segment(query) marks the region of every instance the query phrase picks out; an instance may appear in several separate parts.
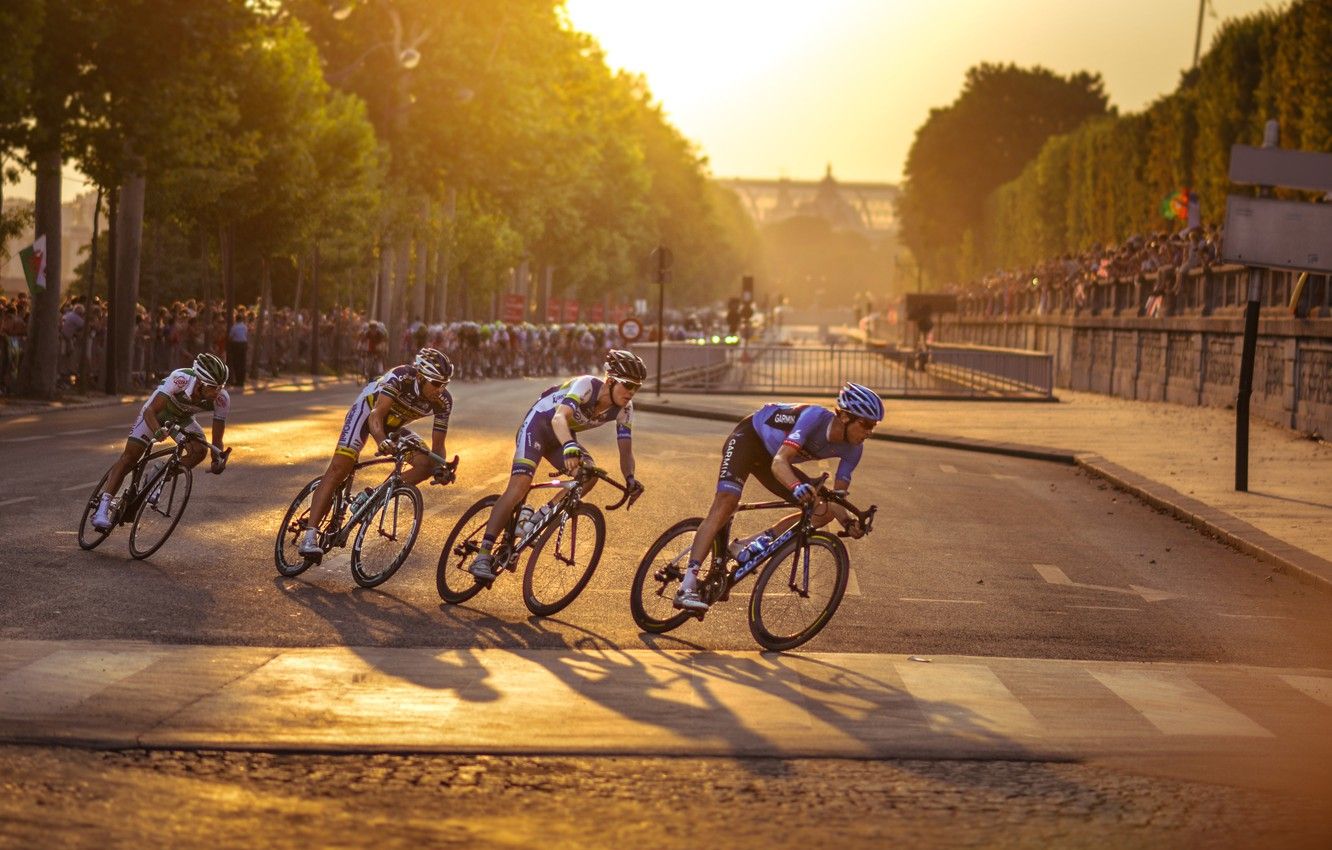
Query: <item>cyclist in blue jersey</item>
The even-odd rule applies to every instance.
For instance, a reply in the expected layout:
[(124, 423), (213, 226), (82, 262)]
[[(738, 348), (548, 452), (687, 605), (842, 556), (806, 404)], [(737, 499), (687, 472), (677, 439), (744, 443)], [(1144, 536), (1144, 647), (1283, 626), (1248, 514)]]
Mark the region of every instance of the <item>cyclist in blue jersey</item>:
[[(200, 412), (212, 413), (212, 443), (221, 450), (230, 397), (224, 387), (229, 376), (227, 365), (215, 354), (204, 352), (198, 356), (191, 367), (173, 371), (145, 402), (132, 428), (121, 456), (110, 469), (91, 523), (98, 530), (106, 533), (112, 526), (112, 495), (118, 491), (123, 479), (153, 443), (166, 437), (170, 425), (180, 426), (184, 431), (203, 439), (203, 431), (193, 417)], [(195, 441), (184, 447), (182, 464), (191, 469), (207, 456), (207, 449)], [(225, 459), (213, 461), (209, 471), (220, 475), (226, 464)]]
[[(422, 417), (433, 414), (432, 451), (442, 457), (445, 453), (445, 442), (453, 401), (446, 387), (453, 375), (453, 365), (443, 353), (431, 348), (421, 348), (412, 363), (393, 368), (364, 387), (346, 416), (335, 452), (311, 499), (309, 524), (297, 551), (303, 556), (316, 557), (324, 553), (318, 539), (317, 530), (331, 506), (334, 494), (354, 468), (367, 437), (373, 437), (380, 448), (393, 432)], [(413, 486), (442, 471), (432, 468), (424, 453), (414, 452), (411, 459), (412, 468), (403, 474), (403, 482)]]
[[(816, 405), (790, 404), (767, 404), (738, 424), (724, 444), (716, 494), (708, 514), (697, 530), (685, 575), (674, 599), (675, 607), (702, 612), (710, 606), (698, 593), (698, 571), (711, 548), (716, 534), (734, 516), (746, 480), (751, 474), (770, 491), (799, 505), (816, 502), (813, 523), (818, 528), (836, 518), (854, 538), (864, 533), (843, 507), (818, 500), (809, 476), (793, 466), (811, 460), (839, 458), (839, 465), (834, 477), (836, 490), (847, 490), (863, 450), (863, 444), (884, 416), (883, 402), (870, 388), (847, 382), (838, 395), (836, 410)], [(794, 513), (760, 533), (734, 542), (732, 555), (762, 535), (775, 539), (800, 518)]]
[[(577, 433), (615, 421), (621, 468), (631, 495), (644, 489), (634, 476), (635, 464), (632, 449), (632, 399), (646, 378), (647, 370), (641, 358), (627, 350), (612, 350), (606, 355), (604, 379), (589, 375), (578, 376), (544, 392), (526, 415), (516, 434), (516, 452), (507, 489), (493, 507), (476, 557), (468, 569), (477, 578), (490, 582), (496, 577), (491, 551), (497, 538), (514, 511), (525, 499), (532, 485), (535, 471), (541, 459), (545, 458), (557, 469), (572, 475), (583, 462), (591, 463), (590, 456), (576, 438)], [(590, 490), (594, 482), (588, 482), (583, 492)]]

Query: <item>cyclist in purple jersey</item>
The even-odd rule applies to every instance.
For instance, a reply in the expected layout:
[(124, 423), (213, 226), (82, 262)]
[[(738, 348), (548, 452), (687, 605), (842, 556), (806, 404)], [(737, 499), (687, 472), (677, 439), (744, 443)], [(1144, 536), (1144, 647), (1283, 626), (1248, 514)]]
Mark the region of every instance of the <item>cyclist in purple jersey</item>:
[[(592, 460), (576, 437), (580, 432), (612, 421), (616, 423), (621, 469), (631, 494), (643, 488), (634, 476), (635, 464), (632, 449), (632, 399), (646, 377), (646, 367), (641, 358), (627, 350), (610, 350), (605, 361), (606, 376), (604, 380), (591, 375), (578, 376), (546, 391), (529, 410), (516, 434), (516, 451), (507, 488), (492, 508), (477, 556), (468, 569), (477, 578), (490, 582), (496, 577), (492, 554), (493, 545), (509, 519), (528, 495), (538, 463), (544, 458), (557, 469), (572, 475), (583, 462)], [(589, 482), (584, 492), (590, 491), (593, 482)]]
[[(836, 411), (818, 405), (768, 404), (740, 422), (724, 444), (716, 494), (708, 514), (696, 533), (687, 570), (674, 601), (675, 607), (702, 612), (710, 607), (697, 591), (698, 571), (711, 548), (716, 535), (735, 513), (747, 478), (752, 475), (771, 492), (796, 504), (816, 503), (813, 521), (817, 528), (836, 518), (854, 538), (864, 534), (857, 522), (839, 505), (830, 505), (816, 499), (816, 492), (808, 476), (793, 465), (812, 460), (840, 458), (834, 486), (838, 490), (847, 490), (863, 450), (863, 444), (884, 416), (882, 401), (871, 389), (848, 382), (839, 393)], [(755, 536), (734, 541), (732, 555), (763, 534), (775, 539), (799, 519), (799, 514), (791, 514)]]

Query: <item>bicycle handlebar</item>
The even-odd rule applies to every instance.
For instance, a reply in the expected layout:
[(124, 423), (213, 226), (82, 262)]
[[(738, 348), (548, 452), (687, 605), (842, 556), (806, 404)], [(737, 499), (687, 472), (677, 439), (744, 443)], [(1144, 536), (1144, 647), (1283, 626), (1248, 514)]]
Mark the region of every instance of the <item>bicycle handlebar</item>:
[[(631, 489), (626, 485), (615, 480), (606, 469), (589, 464), (582, 464), (572, 478), (567, 481), (579, 482), (586, 477), (594, 477), (606, 482), (623, 493), (619, 501), (603, 507), (608, 511), (618, 510), (622, 505), (628, 511), (644, 491), (641, 485), (637, 488)], [(562, 472), (558, 470), (550, 473), (549, 478), (555, 478), (562, 476)]]
[(451, 462), (427, 448), (421, 438), (413, 432), (407, 431), (394, 435), (390, 435), (381, 445), (381, 449), (386, 445), (395, 460), (410, 452), (418, 451), (422, 453), (435, 464), (437, 470), (431, 483), (442, 485), (449, 483), (441, 479), (441, 473), (447, 469), (449, 481), (455, 476), (460, 459), (456, 453)]

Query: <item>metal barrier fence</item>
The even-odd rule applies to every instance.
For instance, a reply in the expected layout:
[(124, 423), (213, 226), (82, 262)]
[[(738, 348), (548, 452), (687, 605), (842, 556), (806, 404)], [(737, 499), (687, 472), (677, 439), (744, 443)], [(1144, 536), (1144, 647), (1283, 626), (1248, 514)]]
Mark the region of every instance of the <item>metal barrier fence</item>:
[[(1053, 361), (1050, 355), (1025, 351), (974, 346), (944, 346), (923, 358), (910, 349), (763, 345), (725, 346), (676, 343), (663, 346), (661, 391), (672, 392), (792, 394), (835, 393), (847, 380), (863, 384), (888, 397), (985, 398), (1050, 398), (1053, 390)], [(634, 347), (649, 365), (649, 387), (656, 388), (656, 346)]]

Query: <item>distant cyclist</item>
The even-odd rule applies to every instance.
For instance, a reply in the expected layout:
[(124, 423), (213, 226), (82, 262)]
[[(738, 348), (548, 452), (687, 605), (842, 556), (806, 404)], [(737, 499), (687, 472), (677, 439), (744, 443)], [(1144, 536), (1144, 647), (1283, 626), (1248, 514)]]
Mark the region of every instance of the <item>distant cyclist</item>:
[[(747, 479), (751, 474), (769, 491), (796, 504), (815, 504), (814, 525), (819, 528), (836, 517), (854, 538), (862, 535), (860, 527), (843, 507), (818, 500), (810, 476), (795, 468), (793, 464), (836, 457), (841, 459), (835, 476), (835, 489), (844, 491), (850, 487), (852, 474), (861, 457), (864, 442), (884, 416), (882, 401), (871, 389), (849, 382), (840, 391), (835, 410), (816, 405), (794, 404), (768, 404), (740, 422), (724, 443), (716, 495), (707, 516), (697, 530), (687, 569), (674, 601), (675, 607), (702, 612), (710, 607), (698, 592), (698, 570), (710, 551), (716, 534), (734, 515)], [(762, 536), (772, 539), (783, 534), (800, 516), (793, 513), (759, 534), (735, 541), (733, 555)]]
[[(309, 523), (298, 550), (301, 555), (315, 557), (324, 553), (316, 532), (331, 506), (334, 494), (353, 470), (368, 435), (378, 444), (384, 443), (391, 433), (424, 416), (433, 415), (432, 452), (443, 457), (445, 451), (445, 440), (452, 409), (452, 395), (445, 389), (453, 374), (453, 365), (443, 353), (431, 348), (422, 348), (412, 363), (395, 367), (365, 386), (348, 412), (334, 454), (311, 499)], [(438, 472), (423, 453), (414, 452), (411, 460), (412, 468), (403, 474), (403, 481), (413, 486)]]
[(590, 456), (576, 438), (577, 433), (615, 421), (621, 471), (631, 494), (642, 490), (642, 485), (634, 478), (635, 464), (632, 449), (632, 399), (646, 377), (647, 371), (642, 359), (628, 350), (612, 350), (606, 355), (604, 379), (591, 375), (583, 375), (546, 390), (527, 413), (516, 434), (516, 452), (507, 489), (493, 507), (476, 557), (468, 570), (477, 578), (488, 581), (496, 578), (491, 550), (503, 527), (530, 490), (538, 464), (544, 458), (557, 469), (572, 475)]
[[(91, 523), (99, 531), (108, 531), (114, 524), (111, 514), (112, 494), (117, 493), (126, 474), (135, 467), (142, 455), (152, 444), (165, 438), (171, 425), (177, 425), (185, 432), (203, 438), (203, 431), (193, 417), (200, 412), (212, 412), (212, 443), (221, 450), (230, 397), (224, 387), (229, 376), (227, 365), (214, 354), (206, 352), (198, 355), (191, 367), (172, 371), (145, 403), (132, 428), (121, 456), (111, 467)], [(207, 456), (207, 448), (192, 440), (182, 451), (182, 465), (192, 469)], [(218, 475), (225, 469), (226, 460), (214, 459), (209, 471)]]
[(384, 371), (384, 358), (388, 334), (382, 322), (375, 320), (371, 320), (362, 333), (362, 344), (364, 348), (365, 366), (364, 370), (366, 381), (378, 376)]

